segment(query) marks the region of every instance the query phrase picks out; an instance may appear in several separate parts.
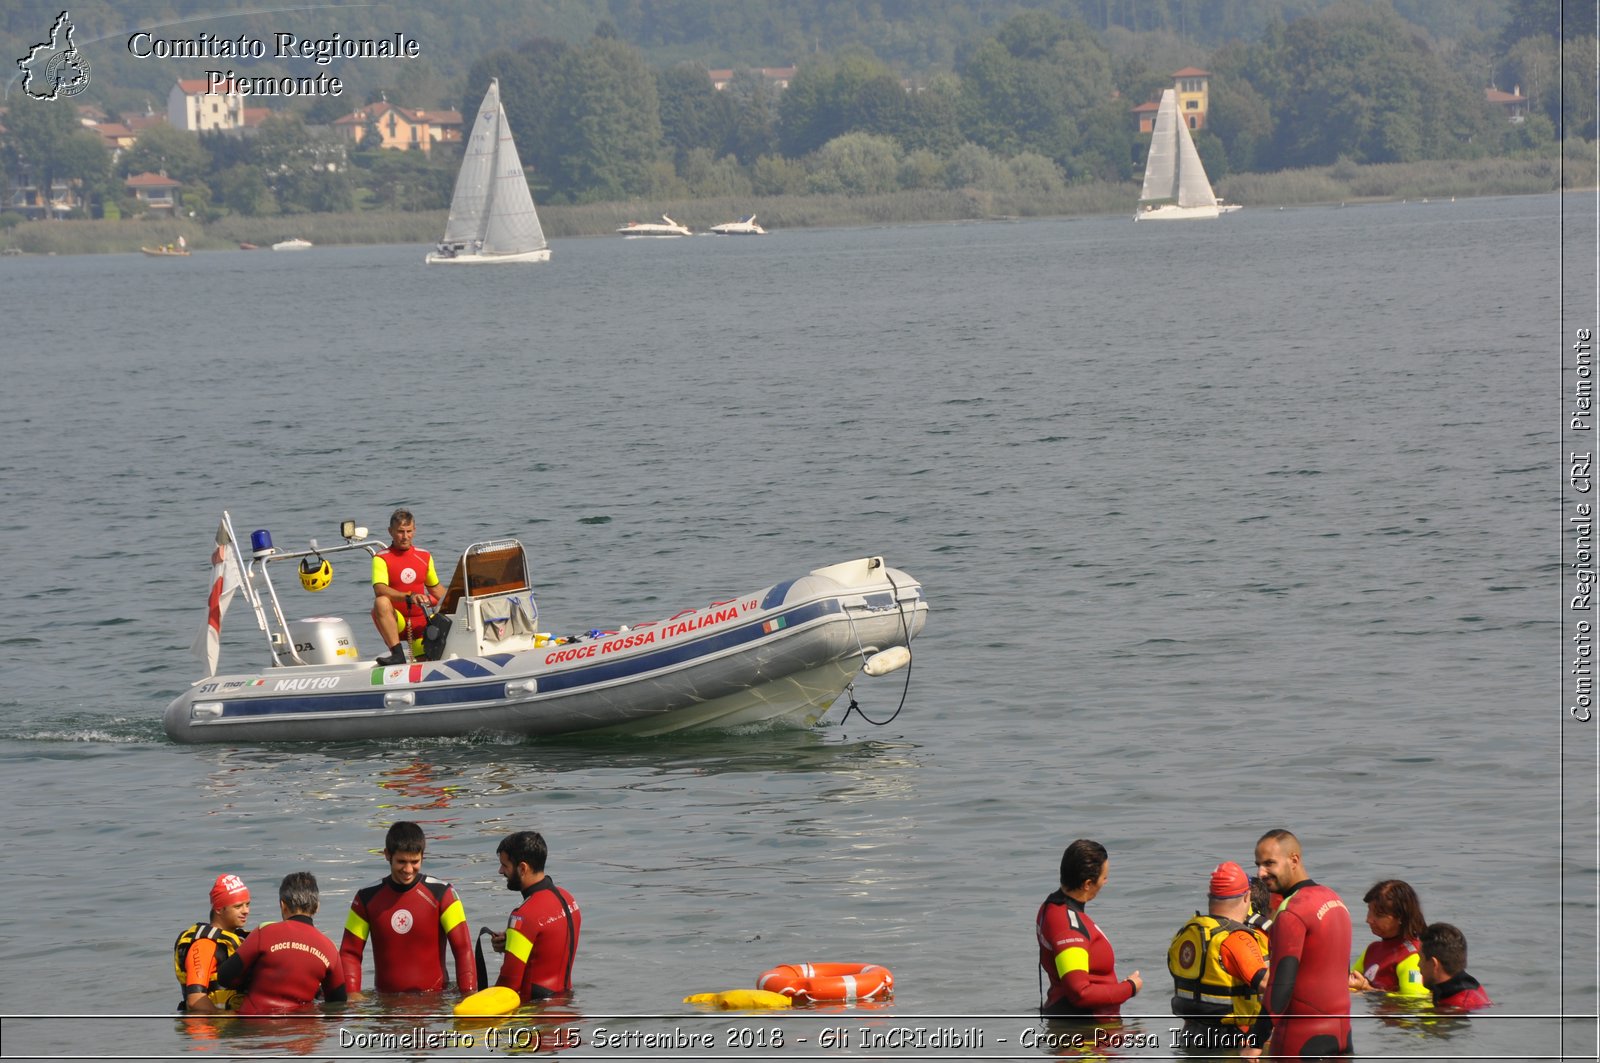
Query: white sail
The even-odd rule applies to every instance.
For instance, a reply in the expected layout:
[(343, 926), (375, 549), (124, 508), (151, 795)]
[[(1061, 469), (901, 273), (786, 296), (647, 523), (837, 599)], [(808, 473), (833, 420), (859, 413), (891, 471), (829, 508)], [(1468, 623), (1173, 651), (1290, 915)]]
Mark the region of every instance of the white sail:
[(1179, 112), (1175, 90), (1167, 89), (1162, 94), (1148, 155), (1145, 175), (1135, 220), (1162, 220), (1173, 218), (1216, 218), (1219, 213), (1217, 202), (1187, 126)]
[(499, 94), (498, 79), (493, 79), (480, 107), (465, 149), (455, 188), (445, 233), (437, 251), (428, 255), (426, 261), (432, 264), (548, 260), (549, 251)]

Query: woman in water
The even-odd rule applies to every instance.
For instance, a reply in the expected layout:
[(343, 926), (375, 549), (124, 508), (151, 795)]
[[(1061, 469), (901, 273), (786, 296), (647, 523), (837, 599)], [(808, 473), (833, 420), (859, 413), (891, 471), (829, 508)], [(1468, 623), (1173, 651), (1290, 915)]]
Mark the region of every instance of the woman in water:
[(1133, 997), (1143, 985), (1138, 970), (1120, 981), (1115, 972), (1115, 954), (1110, 942), (1087, 915), (1085, 905), (1097, 896), (1108, 880), (1109, 862), (1106, 849), (1097, 842), (1081, 838), (1071, 843), (1063, 853), (1060, 868), (1060, 888), (1048, 896), (1038, 911), (1036, 926), (1040, 963), (1049, 980), (1049, 990), (1040, 1011), (1047, 1016), (1104, 1019), (1118, 1017), (1121, 1004)]
[(1378, 940), (1368, 945), (1353, 965), (1349, 977), (1350, 989), (1360, 991), (1378, 991), (1423, 997), (1428, 996), (1428, 989), (1422, 982), (1420, 967), (1420, 937), (1427, 924), (1420, 901), (1412, 887), (1402, 880), (1380, 880), (1363, 895), (1368, 907), (1365, 921)]

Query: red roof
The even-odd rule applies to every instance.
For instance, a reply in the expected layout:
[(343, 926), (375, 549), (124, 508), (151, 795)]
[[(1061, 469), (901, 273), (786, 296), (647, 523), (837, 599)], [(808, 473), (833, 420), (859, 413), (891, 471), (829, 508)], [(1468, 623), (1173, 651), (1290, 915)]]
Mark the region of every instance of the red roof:
[(1171, 75), (1173, 78), (1194, 77), (1207, 77), (1211, 76), (1209, 71), (1193, 67), (1187, 67), (1175, 72)]
[(1514, 93), (1509, 93), (1493, 88), (1485, 89), (1487, 103), (1504, 104), (1526, 102), (1524, 97)]
[(1139, 113), (1157, 111), (1159, 110), (1159, 102), (1151, 101), (1131, 108), (1131, 113)]
[(181, 187), (181, 183), (164, 175), (150, 172), (146, 172), (141, 174), (132, 176), (126, 179), (125, 186), (129, 188), (174, 188)]
[(224, 79), (219, 86), (221, 93), (212, 93), (209, 89), (210, 83), (209, 79), (180, 79), (177, 83), (179, 88), (185, 95), (222, 94), (233, 94), (234, 86), (231, 79)]

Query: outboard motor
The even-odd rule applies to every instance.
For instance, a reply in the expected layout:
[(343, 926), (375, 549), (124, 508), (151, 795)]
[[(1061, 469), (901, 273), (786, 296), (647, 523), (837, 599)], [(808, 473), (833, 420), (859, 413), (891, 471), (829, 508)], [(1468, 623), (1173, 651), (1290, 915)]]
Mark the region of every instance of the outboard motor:
[(288, 630), (293, 643), (293, 655), (286, 647), (275, 650), (279, 665), (293, 666), (295, 653), (306, 665), (353, 663), (359, 660), (359, 650), (349, 623), (339, 617), (313, 617), (288, 621)]

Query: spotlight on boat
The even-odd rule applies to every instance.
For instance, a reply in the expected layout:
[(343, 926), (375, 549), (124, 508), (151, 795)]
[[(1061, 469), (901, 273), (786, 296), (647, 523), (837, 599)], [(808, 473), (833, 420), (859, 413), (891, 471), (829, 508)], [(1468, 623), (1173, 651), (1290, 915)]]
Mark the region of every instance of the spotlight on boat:
[(353, 520), (345, 520), (340, 523), (340, 535), (348, 541), (360, 541), (365, 539), (370, 532), (367, 528), (358, 526)]

